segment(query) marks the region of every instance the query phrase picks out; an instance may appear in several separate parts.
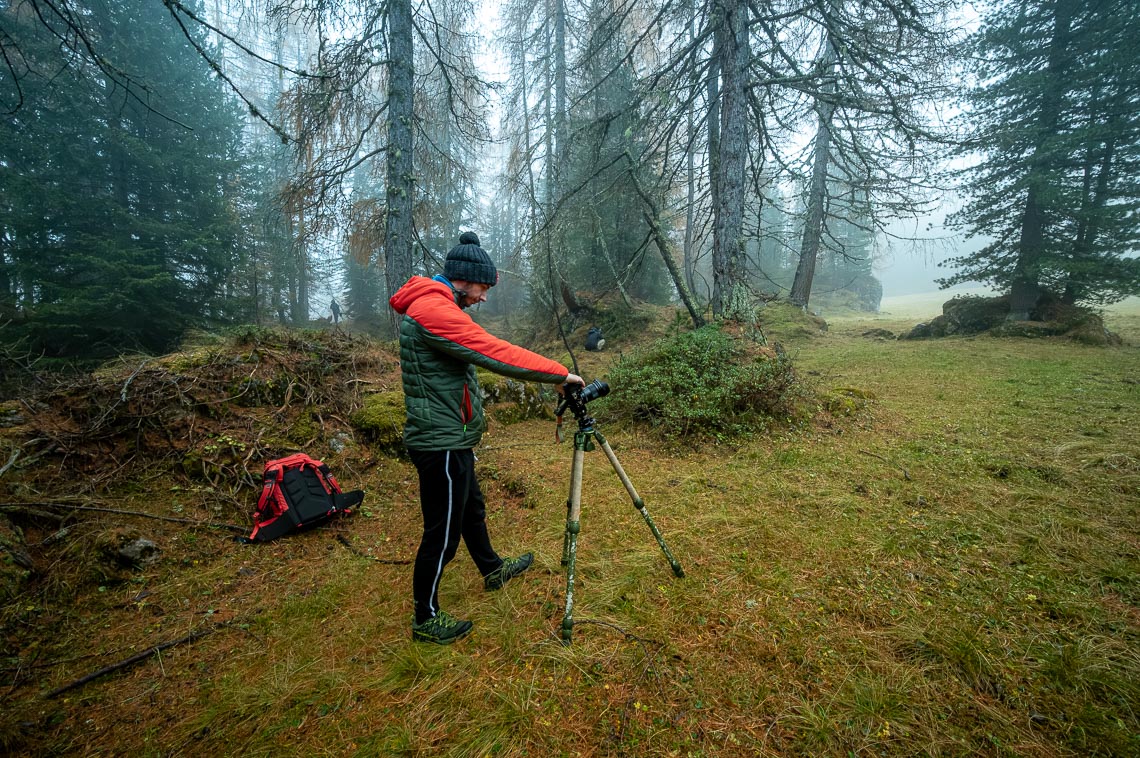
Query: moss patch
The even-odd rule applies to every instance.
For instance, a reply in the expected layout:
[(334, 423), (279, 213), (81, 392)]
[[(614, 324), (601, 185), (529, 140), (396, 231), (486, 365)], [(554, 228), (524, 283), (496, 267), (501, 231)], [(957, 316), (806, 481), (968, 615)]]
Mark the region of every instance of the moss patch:
[(827, 332), (828, 326), (825, 320), (787, 301), (777, 300), (766, 304), (757, 310), (756, 315), (759, 324), (768, 338), (792, 341), (815, 338)]
[(551, 392), (542, 385), (531, 382), (522, 382), (483, 370), (478, 370), (479, 387), (482, 393), (486, 412), (501, 423), (508, 424), (531, 419), (553, 419), (551, 407), (553, 403)]
[(403, 431), (406, 417), (403, 391), (390, 391), (365, 396), (362, 408), (351, 415), (350, 420), (355, 429), (359, 432), (364, 440), (384, 450), (395, 452), (403, 450)]

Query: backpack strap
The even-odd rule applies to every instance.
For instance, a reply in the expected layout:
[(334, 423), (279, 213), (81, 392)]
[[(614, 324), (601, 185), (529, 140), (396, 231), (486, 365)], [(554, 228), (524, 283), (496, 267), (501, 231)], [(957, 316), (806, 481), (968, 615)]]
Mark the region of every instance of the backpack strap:
[(362, 490), (355, 490), (347, 493), (343, 492), (338, 482), (327, 465), (323, 463), (317, 462), (316, 470), (323, 485), (330, 495), (333, 501), (336, 510), (348, 513), (352, 513), (351, 509), (362, 502), (365, 494)]
[[(276, 520), (287, 508), (279, 486), (284, 473), (284, 467), (281, 460), (277, 460), (266, 463), (263, 479), (263, 487), (253, 517), (255, 527), (247, 540), (252, 541), (257, 540), (259, 531), (265, 526)], [(272, 538), (263, 536), (262, 540)]]
[(365, 494), (363, 490), (355, 490), (345, 493), (338, 492), (332, 495), (336, 510), (351, 513), (353, 508), (362, 503)]

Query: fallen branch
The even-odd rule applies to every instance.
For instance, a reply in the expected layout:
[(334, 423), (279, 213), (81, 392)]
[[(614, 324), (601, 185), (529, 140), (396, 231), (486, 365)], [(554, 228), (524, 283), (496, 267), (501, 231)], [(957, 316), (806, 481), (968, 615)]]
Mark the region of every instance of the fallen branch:
[(53, 698), (63, 693), (81, 686), (105, 675), (123, 669), (171, 647), (178, 645), (195, 641), (212, 633), (224, 625), (219, 625), (205, 629), (196, 631), (177, 639), (168, 641), (151, 647), (142, 652), (122, 661), (105, 667), (59, 687), (45, 694), (45, 699)]
[(18, 458), (21, 452), (21, 449), (17, 449), (12, 452), (11, 456), (7, 462), (3, 467), (0, 467), (0, 476), (2, 476), (8, 469), (12, 467)]
[(901, 470), (905, 480), (912, 481), (906, 468), (900, 465), (896, 464), (882, 456), (865, 450), (859, 450), (860, 453), (880, 460), (889, 465), (897, 465)]
[(636, 642), (641, 646), (644, 653), (648, 656), (649, 654), (648, 646), (651, 645), (661, 648), (664, 644), (659, 641), (641, 637), (633, 633), (622, 627), (612, 623), (593, 619), (576, 619), (572, 621), (575, 627), (581, 625), (596, 625), (610, 628), (622, 634), (625, 639)]
[(129, 387), (132, 382), (148, 363), (150, 359), (146, 359), (141, 362), (135, 370), (125, 382), (120, 392), (120, 396), (121, 402), (125, 403), (127, 400)]
[(0, 504), (0, 511), (24, 511), (29, 508), (48, 507), (79, 511), (97, 512), (135, 516), (178, 523), (183, 523), (201, 527), (220, 528), (243, 533), (247, 532), (248, 528), (232, 524), (213, 522), (203, 522), (191, 519), (164, 516), (142, 512), (91, 506), (76, 505), (65, 503), (49, 502), (41, 503), (8, 503)]

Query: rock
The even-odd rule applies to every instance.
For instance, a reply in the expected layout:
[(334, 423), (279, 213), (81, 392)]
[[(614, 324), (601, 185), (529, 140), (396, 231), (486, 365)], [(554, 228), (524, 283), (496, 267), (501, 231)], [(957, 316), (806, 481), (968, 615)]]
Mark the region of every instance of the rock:
[(344, 432), (337, 432), (329, 442), (329, 446), (332, 451), (336, 453), (341, 453), (351, 444), (352, 440), (351, 436)]
[(1069, 325), (1068, 330), (1063, 333), (1063, 337), (1085, 344), (1100, 346), (1123, 346), (1123, 339), (1118, 335), (1108, 330), (1104, 325), (1102, 318), (1096, 314), (1087, 314), (1086, 317), (1074, 324)]
[(945, 334), (978, 334), (999, 325), (1005, 321), (1009, 313), (1008, 297), (991, 298), (975, 296), (954, 297), (943, 305), (943, 317), (946, 323)]
[(941, 334), (934, 334), (930, 324), (926, 323), (920, 323), (913, 327), (909, 333), (899, 335), (898, 339), (903, 340), (929, 339), (938, 336), (944, 336)]
[(140, 567), (152, 564), (158, 560), (160, 556), (157, 544), (149, 539), (139, 537), (126, 543), (119, 548), (117, 555), (119, 561), (126, 565)]
[[(159, 558), (159, 549), (155, 542), (139, 535), (137, 531), (126, 529), (113, 529), (99, 536), (96, 543), (98, 551), (104, 563), (116, 568), (127, 568), (132, 569), (152, 564)], [(118, 575), (112, 567), (112, 576)]]
[(403, 391), (389, 391), (366, 396), (362, 408), (351, 415), (350, 421), (359, 432), (364, 440), (388, 452), (399, 453), (403, 451), (403, 431), (406, 417)]
[(956, 335), (973, 335), (985, 333), (999, 337), (1032, 338), (1059, 336), (1087, 344), (1102, 346), (1121, 345), (1122, 339), (1106, 329), (1100, 316), (1087, 308), (1062, 302), (1053, 294), (1045, 293), (1039, 299), (1028, 320), (1009, 320), (1009, 296), (991, 297), (965, 296), (952, 299), (943, 304), (943, 314), (927, 323), (917, 324), (908, 334), (900, 335), (899, 339), (925, 339)]
[(551, 419), (553, 402), (542, 390), (542, 386), (534, 383), (522, 382), (485, 371), (478, 370), (479, 385), (483, 398), (485, 411), (501, 423), (508, 424), (529, 419)]

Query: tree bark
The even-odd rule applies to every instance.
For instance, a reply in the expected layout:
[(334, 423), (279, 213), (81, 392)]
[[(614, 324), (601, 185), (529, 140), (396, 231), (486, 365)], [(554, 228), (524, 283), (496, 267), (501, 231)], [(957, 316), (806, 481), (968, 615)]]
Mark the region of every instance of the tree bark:
[[(384, 239), (385, 273), (388, 295), (392, 294), (409, 279), (412, 273), (412, 211), (414, 184), (412, 155), (413, 95), (414, 64), (413, 55), (413, 29), (410, 0), (390, 0), (388, 6), (390, 74), (388, 108), (389, 115), (386, 178), (387, 202)], [(396, 335), (398, 320), (391, 310), (387, 308), (392, 334)]]
[(567, 137), (567, 83), (566, 60), (566, 13), (564, 0), (554, 0), (555, 109), (555, 128), (556, 160), (554, 165), (555, 189), (556, 196), (561, 197), (561, 169), (565, 167), (569, 148)]
[[(694, 228), (696, 220), (696, 191), (697, 179), (695, 167), (695, 120), (694, 105), (690, 101), (686, 115), (687, 120), (686, 179), (687, 189), (686, 220), (683, 252), (684, 280), (690, 292), (695, 291), (695, 277), (696, 261)], [(690, 18), (688, 26), (688, 37), (690, 45), (695, 41), (696, 9), (694, 0), (690, 5)]]
[(1065, 67), (1065, 53), (1071, 34), (1072, 10), (1068, 0), (1060, 0), (1056, 6), (1047, 73), (1051, 82), (1042, 111), (1042, 128), (1035, 146), (1034, 159), (1022, 219), (1017, 259), (1010, 285), (1010, 309), (1007, 319), (1011, 321), (1028, 320), (1041, 294), (1040, 279), (1040, 267), (1045, 245), (1045, 231), (1048, 215), (1043, 205), (1043, 196), (1050, 190), (1045, 185), (1045, 165), (1048, 161), (1045, 151), (1045, 142), (1055, 136), (1058, 130), (1060, 115), (1060, 93)]
[(721, 70), (720, 125), (719, 147), (714, 173), (716, 190), (713, 244), (713, 316), (732, 319), (745, 317), (749, 306), (746, 289), (743, 242), (743, 217), (745, 166), (747, 145), (745, 80), (749, 61), (749, 48), (747, 19), (748, 3), (737, 0), (723, 0), (717, 3), (719, 27), (716, 46)]

